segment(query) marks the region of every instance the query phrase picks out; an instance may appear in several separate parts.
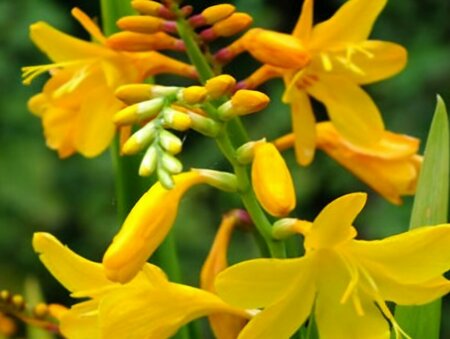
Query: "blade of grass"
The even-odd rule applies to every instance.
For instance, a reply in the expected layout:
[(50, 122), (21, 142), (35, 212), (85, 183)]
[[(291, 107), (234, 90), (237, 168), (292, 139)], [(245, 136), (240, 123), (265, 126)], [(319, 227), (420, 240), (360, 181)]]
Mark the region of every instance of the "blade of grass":
[[(447, 113), (444, 101), (438, 95), (436, 108), (428, 137), (424, 155), (424, 160), (420, 174), (410, 222), (410, 230), (421, 226), (447, 223), (448, 207), (449, 183), (449, 130)], [(395, 317), (402, 328), (407, 333), (413, 338), (439, 339), (439, 334), (441, 318), (441, 299), (429, 304), (417, 306), (397, 306), (395, 312)]]

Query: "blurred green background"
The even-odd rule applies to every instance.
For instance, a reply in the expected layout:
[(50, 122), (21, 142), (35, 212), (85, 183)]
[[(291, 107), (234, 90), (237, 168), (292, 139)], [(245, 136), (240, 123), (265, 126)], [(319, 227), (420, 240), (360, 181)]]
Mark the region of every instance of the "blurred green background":
[[(45, 75), (28, 87), (21, 85), (20, 66), (49, 63), (28, 38), (28, 26), (35, 21), (43, 20), (63, 31), (87, 38), (86, 34), (70, 16), (69, 10), (76, 5), (93, 17), (99, 17), (99, 6), (96, 1), (30, 0), (0, 0), (0, 236), (0, 289), (8, 289), (17, 293), (22, 291), (25, 278), (35, 275), (41, 283), (46, 299), (50, 302), (70, 302), (64, 289), (48, 274), (32, 251), (30, 240), (34, 231), (49, 231), (70, 247), (89, 259), (99, 261), (106, 247), (119, 227), (115, 211), (114, 180), (109, 151), (96, 159), (85, 159), (77, 155), (63, 161), (45, 146), (40, 120), (29, 113), (26, 105), (27, 99), (41, 90)], [(409, 50), (409, 61), (406, 70), (398, 76), (367, 88), (382, 112), (388, 128), (396, 132), (410, 134), (424, 140), (431, 120), (437, 92), (450, 103), (450, 22), (448, 18), (450, 3), (437, 0), (425, 0), (420, 2), (390, 1), (377, 22), (371, 37), (400, 43)], [(330, 159), (319, 153), (313, 165), (307, 168), (299, 168), (295, 163), (292, 152), (286, 152), (287, 159), (293, 170), (299, 198), (296, 216), (312, 219), (323, 206), (337, 196), (354, 191), (369, 191), (369, 203), (356, 222), (362, 237), (372, 239), (407, 230), (412, 199), (407, 197), (401, 207), (390, 205)], [(183, 201), (174, 232), (181, 256), (184, 276), (189, 283), (196, 285), (201, 264), (207, 253), (222, 214), (231, 208), (240, 207), (237, 198), (203, 187), (191, 191)], [(293, 27), (301, 6), (301, 1), (237, 0), (233, 2), (240, 11), (249, 12), (254, 18), (254, 25), (289, 32)], [(289, 109), (279, 102), (282, 92), (281, 81), (275, 80), (262, 87), (273, 98), (270, 107), (262, 113), (245, 119), (252, 137), (259, 138), (265, 136), (271, 138), (289, 132)], [(186, 167), (228, 168), (212, 141), (187, 132), (182, 158)], [(230, 255), (231, 262), (257, 255), (254, 242), (249, 235), (240, 232), (234, 239)], [(245, 54), (227, 67), (226, 71), (241, 80), (259, 65)], [(343, 1), (315, 1), (315, 22), (328, 18)], [(450, 312), (447, 303), (443, 327), (443, 338), (450, 338)], [(196, 12), (219, 1), (185, 1), (196, 8)], [(175, 78), (162, 78), (163, 83), (174, 84)]]

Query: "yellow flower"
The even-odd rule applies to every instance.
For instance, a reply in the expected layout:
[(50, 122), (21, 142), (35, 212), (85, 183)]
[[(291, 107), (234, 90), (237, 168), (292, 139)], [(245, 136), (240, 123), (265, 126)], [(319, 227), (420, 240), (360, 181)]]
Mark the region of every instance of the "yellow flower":
[[(401, 195), (411, 195), (415, 193), (418, 176), (423, 157), (417, 154), (420, 140), (406, 135), (397, 134), (387, 131), (383, 133), (382, 137), (376, 144), (366, 147), (357, 146), (342, 137), (330, 121), (316, 124), (317, 142), (316, 147), (326, 153), (389, 201), (395, 204), (402, 204)], [(292, 133), (273, 141), (277, 148), (282, 150), (292, 146), (296, 137)]]
[(72, 297), (88, 299), (72, 306), (70, 310), (63, 313), (60, 319), (60, 329), (64, 336), (73, 339), (84, 339), (109, 338), (113, 339), (130, 338), (168, 338), (175, 334), (180, 327), (196, 318), (215, 313), (228, 313), (248, 318), (247, 314), (243, 311), (228, 305), (214, 294), (188, 286), (169, 282), (166, 276), (157, 266), (146, 264), (141, 272), (129, 283), (123, 285), (109, 281), (104, 274), (103, 265), (88, 260), (78, 255), (63, 245), (54, 237), (47, 233), (35, 233), (33, 240), (33, 247), (46, 267), (64, 287), (71, 292)]
[(277, 149), (272, 143), (262, 142), (258, 142), (254, 147), (254, 157), (251, 172), (252, 182), (256, 197), (266, 211), (272, 215), (278, 217), (285, 216), (291, 212), (295, 207), (296, 203), (296, 195), (292, 178), (288, 168), (283, 158)]
[(313, 26), (313, 0), (305, 0), (302, 11), (292, 35), (260, 30), (249, 31), (243, 38), (218, 53), (218, 59), (228, 59), (245, 50), (265, 64), (239, 86), (253, 88), (268, 79), (277, 76), (283, 76), (286, 86), (286, 90), (283, 100), (291, 105), (293, 130), (296, 136), (295, 150), (298, 161), (304, 165), (310, 164), (314, 156), (316, 136), (314, 127), (315, 121), (309, 95), (324, 104), (330, 118), (339, 132), (346, 139), (355, 144), (366, 146), (378, 141), (382, 136), (384, 129), (383, 121), (378, 109), (372, 100), (360, 86), (387, 78), (399, 72), (406, 65), (406, 50), (397, 44), (381, 41), (367, 40), (375, 20), (388, 0), (348, 0), (329, 20)]
[(110, 143), (115, 131), (112, 117), (123, 105), (114, 95), (115, 88), (123, 84), (143, 81), (147, 77), (155, 73), (168, 72), (194, 77), (191, 67), (156, 52), (129, 53), (113, 50), (107, 46), (106, 39), (98, 28), (83, 12), (76, 8), (71, 13), (91, 35), (96, 42), (88, 42), (69, 36), (42, 22), (34, 23), (30, 29), (31, 40), (55, 63), (47, 65), (23, 67), (24, 84), (28, 84), (37, 76), (48, 71), (51, 76), (40, 93), (31, 98), (28, 105), (30, 110), (42, 119), (47, 145), (51, 148), (57, 150), (60, 157), (66, 157), (78, 152), (87, 157), (94, 157), (103, 151)]
[[(214, 280), (219, 273), (228, 267), (227, 253), (232, 234), (237, 224), (241, 222), (242, 217), (248, 217), (245, 211), (235, 210), (224, 215), (207, 258), (204, 263), (201, 271), (200, 280), (200, 287), (205, 290), (215, 293)], [(249, 318), (244, 318), (235, 314), (229, 314), (224, 313), (211, 315), (208, 318), (211, 328), (212, 328), (216, 338), (227, 339), (235, 339), (247, 322)]]
[(355, 240), (357, 233), (352, 223), (365, 204), (366, 194), (355, 193), (338, 198), (327, 206), (312, 223), (301, 221), (292, 224), (292, 233), (301, 233), (304, 237), (305, 256), (293, 259), (258, 259), (240, 263), (227, 269), (217, 277), (216, 286), (219, 295), (230, 304), (245, 308), (265, 308), (254, 317), (240, 334), (239, 339), (258, 338), (289, 338), (305, 321), (313, 311), (321, 339), (352, 338), (390, 338), (389, 319), (397, 336), (401, 331), (384, 301), (391, 301), (401, 305), (425, 304), (450, 292), (450, 281), (441, 276), (450, 269), (450, 224), (419, 228), (381, 240), (369, 241)]

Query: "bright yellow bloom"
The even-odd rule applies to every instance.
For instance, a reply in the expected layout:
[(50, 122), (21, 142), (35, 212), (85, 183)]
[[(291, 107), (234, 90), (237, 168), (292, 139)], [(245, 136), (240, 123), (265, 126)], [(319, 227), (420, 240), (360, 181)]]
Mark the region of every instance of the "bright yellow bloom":
[(272, 215), (278, 217), (285, 216), (291, 212), (295, 207), (296, 203), (296, 196), (292, 178), (285, 161), (275, 146), (271, 143), (263, 142), (255, 143), (254, 150), (254, 156), (252, 165), (251, 176), (252, 182), (256, 197), (266, 211)]
[(309, 97), (310, 96), (324, 104), (330, 118), (339, 132), (346, 139), (355, 144), (366, 146), (378, 141), (383, 136), (384, 126), (378, 109), (372, 100), (359, 86), (387, 78), (399, 72), (406, 65), (406, 50), (397, 44), (381, 41), (367, 40), (375, 20), (388, 0), (348, 0), (329, 20), (313, 26), (313, 0), (305, 0), (302, 11), (292, 35), (261, 30), (251, 31), (240, 40), (218, 53), (218, 59), (227, 58), (246, 50), (266, 65), (259, 69), (243, 83), (243, 87), (253, 88), (268, 79), (277, 76), (283, 76), (286, 86), (284, 101), (291, 104), (293, 130), (296, 136), (295, 150), (299, 162), (304, 165), (310, 164), (314, 156), (316, 136), (314, 126), (315, 120)]
[(164, 72), (193, 76), (191, 67), (156, 52), (136, 53), (120, 52), (107, 47), (105, 38), (97, 26), (83, 13), (75, 8), (71, 13), (91, 35), (97, 42), (87, 42), (62, 33), (44, 22), (33, 24), (30, 29), (31, 39), (54, 63), (47, 65), (23, 67), (24, 83), (28, 84), (37, 76), (48, 71), (51, 77), (45, 85), (41, 93), (31, 97), (28, 108), (42, 119), (47, 146), (58, 151), (60, 157), (66, 157), (78, 152), (87, 157), (93, 157), (102, 152), (110, 143), (115, 131), (112, 115), (124, 105), (114, 95), (115, 89), (122, 84), (140, 82), (152, 74)]
[[(368, 147), (361, 147), (353, 144), (342, 137), (330, 121), (316, 124), (317, 142), (316, 147), (324, 151), (330, 156), (389, 201), (395, 204), (400, 204), (402, 195), (411, 195), (415, 193), (418, 176), (422, 161), (422, 157), (417, 154), (420, 141), (410, 136), (397, 134), (387, 131), (383, 133), (382, 138), (375, 144)], [(290, 147), (294, 144), (295, 137), (292, 133), (273, 141), (277, 148), (281, 150)]]
[(324, 208), (313, 223), (299, 221), (292, 225), (292, 232), (301, 233), (304, 237), (305, 256), (293, 259), (258, 259), (240, 263), (227, 269), (217, 277), (216, 286), (219, 295), (230, 304), (245, 308), (265, 308), (254, 317), (240, 334), (239, 339), (258, 338), (289, 338), (306, 320), (313, 310), (321, 339), (351, 338), (390, 338), (389, 319), (397, 336), (401, 331), (384, 301), (391, 301), (401, 305), (425, 304), (450, 292), (450, 281), (441, 276), (450, 269), (450, 224), (419, 228), (381, 240), (369, 241), (355, 240), (357, 233), (352, 223), (365, 204), (366, 194), (354, 193), (337, 199)]
[(194, 185), (206, 182), (206, 178), (199, 171), (193, 171), (174, 176), (175, 187), (171, 190), (165, 189), (159, 181), (153, 185), (150, 190), (143, 195), (133, 208), (127, 217), (119, 232), (114, 238), (112, 243), (108, 248), (103, 257), (103, 264), (107, 276), (110, 280), (124, 283), (129, 281), (139, 272), (153, 252), (156, 250), (170, 230), (175, 220), (180, 201), (186, 191)]
[[(201, 272), (200, 285), (202, 289), (215, 293), (214, 280), (218, 274), (228, 267), (227, 253), (232, 234), (237, 224), (241, 222), (240, 217), (240, 213), (246, 213), (239, 210), (235, 210), (223, 216), (222, 220), (207, 258), (204, 263)], [(233, 314), (221, 314), (209, 315), (208, 319), (215, 336), (222, 339), (235, 339), (249, 319)]]
[(104, 274), (103, 265), (88, 260), (78, 255), (63, 245), (54, 237), (47, 233), (35, 233), (33, 240), (33, 247), (46, 267), (59, 282), (72, 293), (72, 297), (88, 299), (72, 306), (70, 310), (62, 314), (60, 321), (60, 328), (63, 335), (68, 338), (75, 339), (86, 339), (109, 338), (113, 339), (132, 338), (168, 338), (175, 334), (180, 327), (196, 318), (215, 313), (228, 313), (248, 318), (247, 314), (243, 311), (226, 304), (214, 294), (188, 286), (169, 282), (163, 272), (156, 266), (146, 263), (142, 271), (127, 284), (123, 285), (109, 281)]

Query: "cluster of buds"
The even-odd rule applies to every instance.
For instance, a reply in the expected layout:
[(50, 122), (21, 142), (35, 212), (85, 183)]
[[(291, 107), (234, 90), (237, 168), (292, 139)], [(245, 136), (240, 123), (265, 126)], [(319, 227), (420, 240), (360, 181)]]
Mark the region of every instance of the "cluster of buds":
[(55, 320), (60, 319), (61, 315), (68, 309), (58, 304), (51, 304), (39, 303), (31, 307), (27, 305), (23, 296), (19, 294), (13, 294), (7, 290), (2, 290), (0, 293), (0, 335), (3, 334), (8, 336), (14, 334), (17, 329), (17, 325), (13, 318), (21, 321), (27, 324), (33, 325), (54, 333), (58, 333), (59, 330)]
[(202, 42), (210, 42), (220, 37), (230, 37), (248, 28), (252, 23), (252, 17), (245, 13), (235, 12), (235, 6), (228, 4), (222, 4), (209, 7), (204, 10), (199, 14), (190, 16), (192, 12), (192, 6), (186, 6), (179, 8), (171, 2), (160, 3), (155, 1), (143, 0), (133, 0), (130, 5), (140, 14), (123, 17), (117, 22), (118, 27), (123, 31), (115, 34), (108, 38), (108, 43), (110, 47), (122, 50), (131, 51), (145, 51), (159, 49), (169, 49), (179, 51), (183, 51), (185, 48), (184, 42), (177, 38), (179, 19), (186, 19), (192, 30), (199, 30), (198, 34), (199, 38)]
[(175, 87), (147, 84), (134, 84), (121, 86), (116, 92), (116, 96), (128, 106), (115, 114), (114, 121), (119, 128), (131, 125), (137, 125), (141, 127), (125, 140), (122, 147), (122, 153), (126, 155), (132, 155), (144, 150), (145, 152), (139, 171), (140, 176), (148, 176), (156, 171), (158, 178), (166, 188), (172, 188), (174, 183), (172, 176), (181, 172), (183, 167), (180, 161), (175, 157), (182, 149), (182, 142), (181, 138), (169, 130), (184, 132), (191, 129), (209, 137), (217, 137), (224, 123), (234, 117), (248, 114), (259, 111), (267, 106), (269, 98), (261, 92), (246, 90), (240, 90), (233, 94), (231, 98), (215, 109), (211, 102), (221, 100), (230, 95), (235, 88), (236, 80), (228, 75), (220, 75), (207, 81), (204, 86)]

